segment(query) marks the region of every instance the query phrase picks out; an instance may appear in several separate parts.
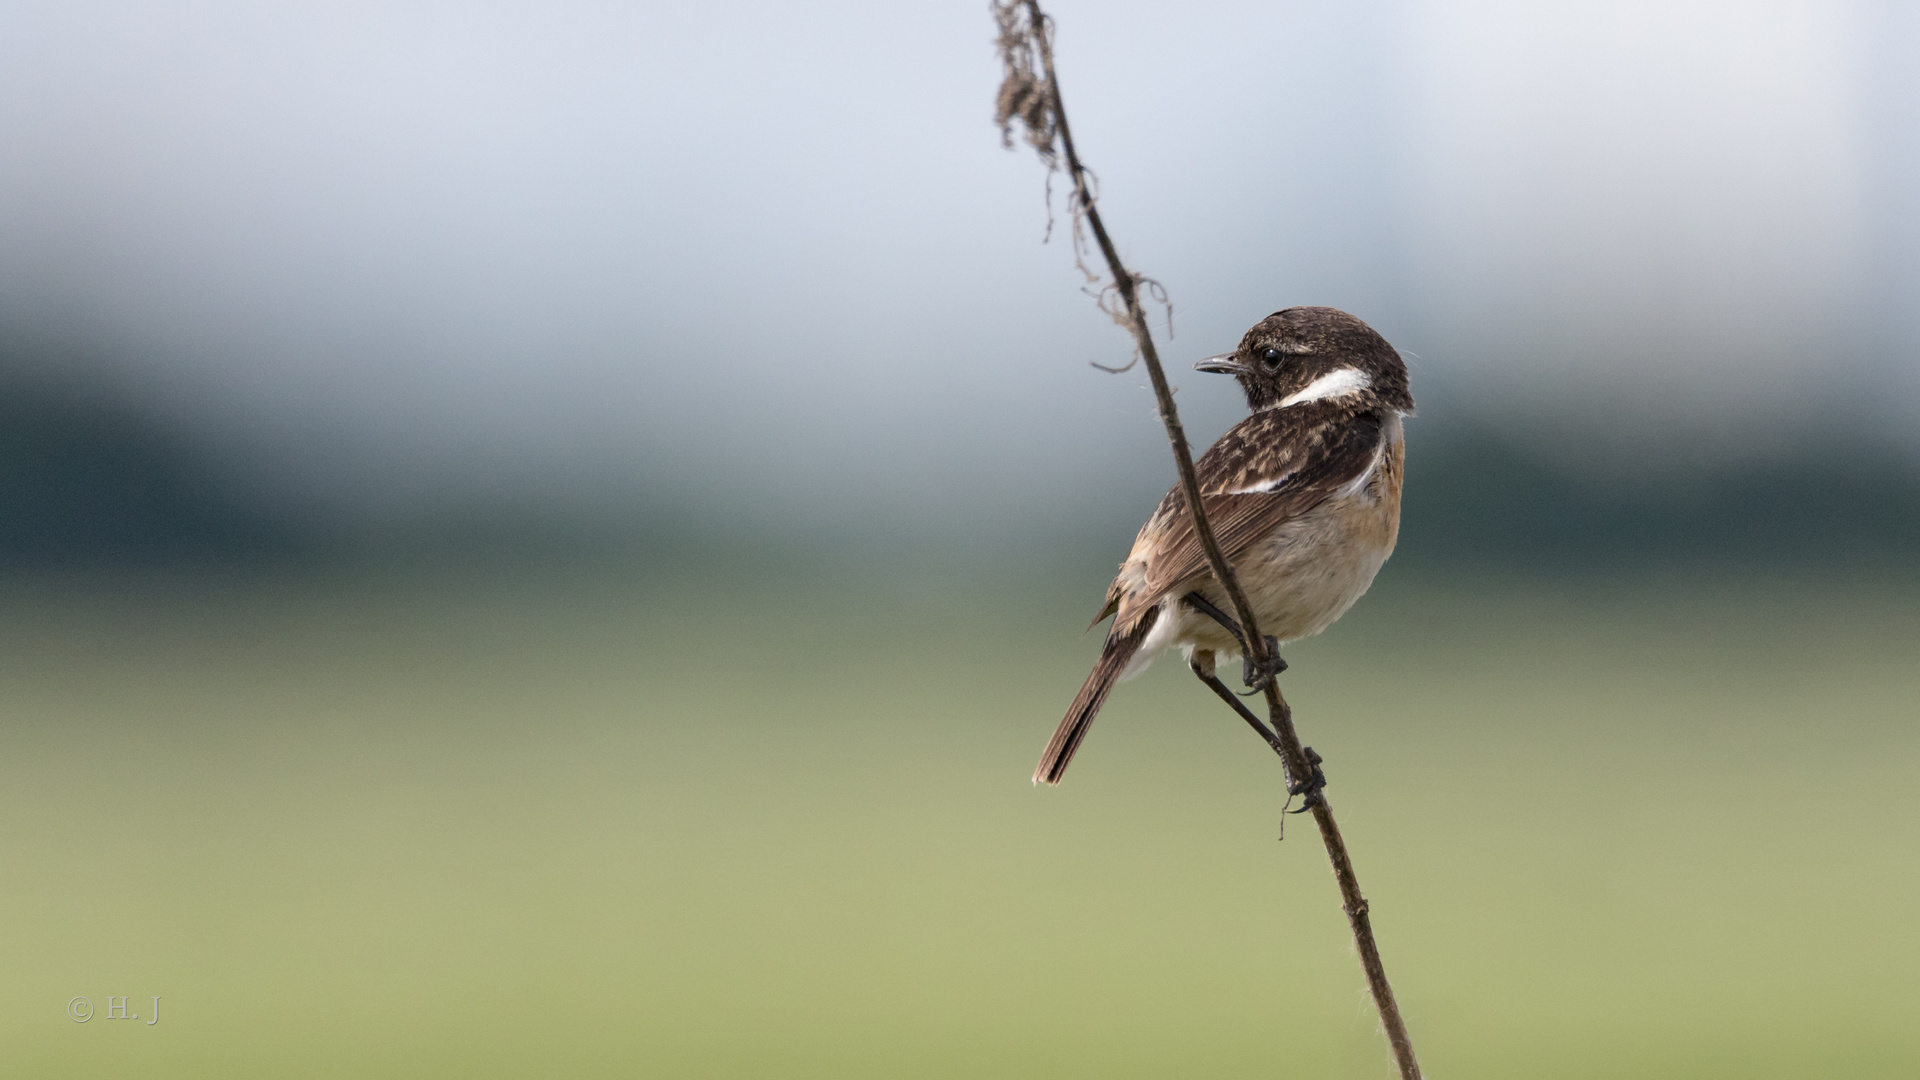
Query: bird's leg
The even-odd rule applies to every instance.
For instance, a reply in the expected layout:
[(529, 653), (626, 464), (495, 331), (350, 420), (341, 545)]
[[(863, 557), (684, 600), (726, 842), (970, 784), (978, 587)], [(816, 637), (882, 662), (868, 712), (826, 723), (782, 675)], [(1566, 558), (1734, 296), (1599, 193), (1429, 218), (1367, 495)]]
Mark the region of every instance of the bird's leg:
[(1227, 631), (1241, 646), (1244, 654), (1246, 642), (1241, 628), (1237, 621), (1213, 604), (1197, 591), (1192, 591), (1182, 598), (1184, 603), (1215, 621)]
[[(1238, 696), (1215, 676), (1211, 651), (1196, 650), (1188, 664), (1195, 675), (1243, 719), (1280, 757), (1285, 770), (1286, 757), (1282, 743), (1271, 727), (1245, 706)], [(1323, 759), (1308, 746), (1304, 750), (1311, 772), (1305, 780), (1294, 779), (1289, 769), (1286, 786), (1289, 796), (1306, 795), (1302, 806), (1292, 813), (1306, 812), (1319, 802), (1319, 793), (1328, 783), (1321, 766)]]
[(1195, 590), (1183, 596), (1183, 602), (1217, 622), (1240, 644), (1243, 661), (1243, 681), (1249, 688), (1248, 695), (1263, 690), (1266, 684), (1285, 671), (1288, 665), (1279, 653), (1277, 638), (1271, 635), (1265, 635), (1268, 659), (1267, 665), (1257, 667), (1239, 623)]
[(1284, 753), (1278, 736), (1266, 723), (1244, 705), (1237, 695), (1215, 676), (1212, 663), (1212, 653), (1197, 649), (1189, 664), (1196, 676), (1219, 696), (1231, 708), (1284, 759)]
[[(1285, 769), (1285, 753), (1278, 735), (1263, 721), (1243, 704), (1237, 695), (1214, 675), (1211, 652), (1197, 649), (1189, 665), (1196, 676), (1242, 718), (1281, 758)], [(1304, 803), (1292, 813), (1306, 812), (1319, 802), (1319, 793), (1328, 782), (1321, 765), (1324, 760), (1310, 747), (1303, 747), (1311, 772), (1305, 779), (1294, 778), (1289, 770), (1286, 787), (1289, 795), (1305, 795)]]

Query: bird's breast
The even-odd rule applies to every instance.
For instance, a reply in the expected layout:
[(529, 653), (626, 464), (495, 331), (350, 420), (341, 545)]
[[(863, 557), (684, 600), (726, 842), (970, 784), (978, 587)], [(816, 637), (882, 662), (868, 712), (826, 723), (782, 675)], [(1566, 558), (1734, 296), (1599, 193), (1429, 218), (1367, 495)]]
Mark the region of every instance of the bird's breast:
[[(1285, 642), (1319, 634), (1339, 618), (1365, 593), (1396, 544), (1400, 513), (1400, 499), (1404, 475), (1404, 446), (1396, 423), (1383, 441), (1381, 456), (1359, 482), (1296, 518), (1286, 522), (1234, 558), (1235, 570), (1263, 631)], [(1182, 619), (1186, 642), (1227, 653), (1238, 651), (1233, 642), (1208, 619)], [(1204, 587), (1210, 597), (1220, 590), (1209, 580)]]

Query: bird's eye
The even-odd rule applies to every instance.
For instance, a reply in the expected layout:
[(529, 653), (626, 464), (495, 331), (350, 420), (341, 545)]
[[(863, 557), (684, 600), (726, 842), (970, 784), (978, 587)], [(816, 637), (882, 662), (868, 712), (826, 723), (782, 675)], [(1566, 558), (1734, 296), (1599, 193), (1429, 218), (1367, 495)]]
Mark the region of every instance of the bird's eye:
[(1262, 351), (1260, 357), (1262, 365), (1269, 371), (1277, 371), (1283, 361), (1283, 356), (1277, 348), (1270, 347)]

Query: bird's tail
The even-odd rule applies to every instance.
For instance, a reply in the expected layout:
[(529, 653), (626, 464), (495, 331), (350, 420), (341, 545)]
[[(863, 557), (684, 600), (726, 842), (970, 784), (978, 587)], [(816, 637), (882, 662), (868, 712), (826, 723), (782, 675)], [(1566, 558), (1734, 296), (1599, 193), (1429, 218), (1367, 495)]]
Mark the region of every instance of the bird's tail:
[(1149, 608), (1127, 633), (1110, 633), (1099, 659), (1045, 749), (1034, 775), (1034, 783), (1057, 784), (1112, 687), (1137, 652), (1158, 617), (1158, 608)]

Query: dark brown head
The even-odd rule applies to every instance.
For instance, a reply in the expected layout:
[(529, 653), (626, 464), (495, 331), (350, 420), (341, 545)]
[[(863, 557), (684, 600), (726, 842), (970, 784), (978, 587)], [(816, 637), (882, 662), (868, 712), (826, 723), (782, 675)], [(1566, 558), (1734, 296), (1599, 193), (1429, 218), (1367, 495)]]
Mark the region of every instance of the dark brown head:
[(1355, 399), (1409, 415), (1415, 410), (1406, 369), (1397, 352), (1374, 330), (1350, 314), (1329, 307), (1294, 307), (1272, 314), (1249, 329), (1236, 351), (1196, 363), (1197, 370), (1233, 374), (1239, 379), (1253, 410), (1354, 395)]

